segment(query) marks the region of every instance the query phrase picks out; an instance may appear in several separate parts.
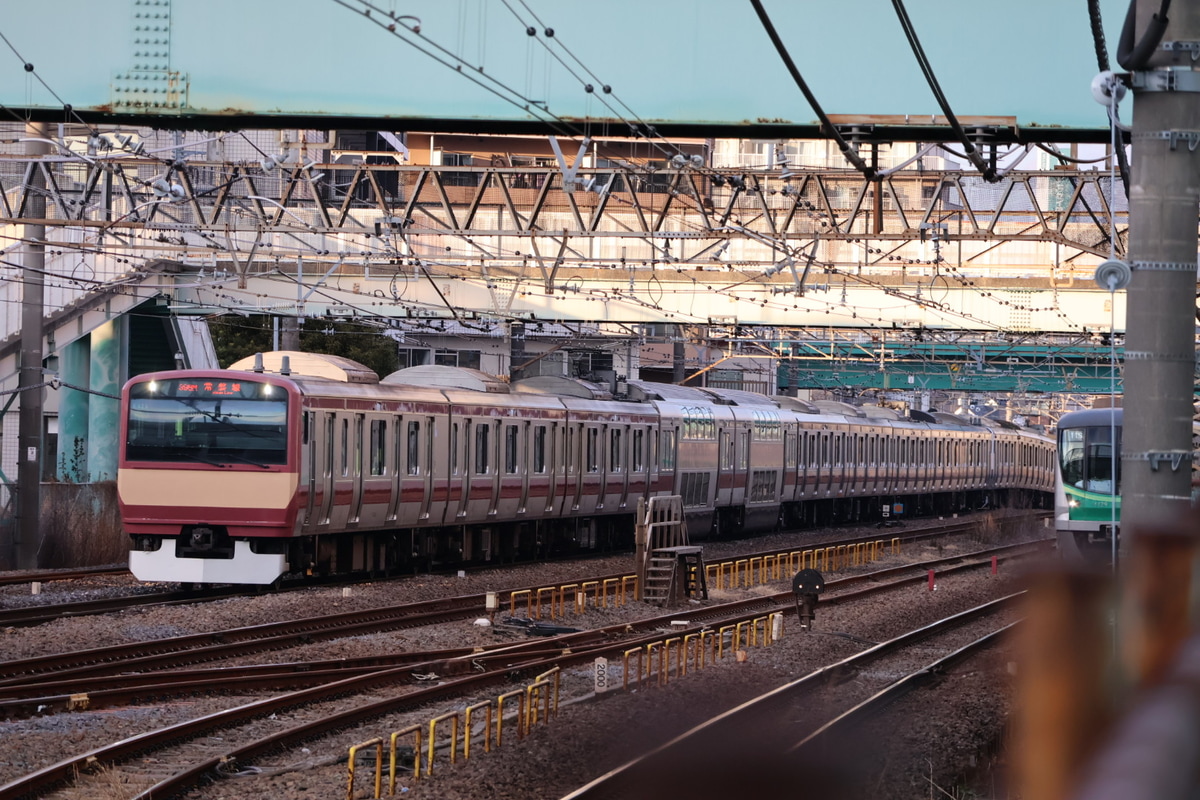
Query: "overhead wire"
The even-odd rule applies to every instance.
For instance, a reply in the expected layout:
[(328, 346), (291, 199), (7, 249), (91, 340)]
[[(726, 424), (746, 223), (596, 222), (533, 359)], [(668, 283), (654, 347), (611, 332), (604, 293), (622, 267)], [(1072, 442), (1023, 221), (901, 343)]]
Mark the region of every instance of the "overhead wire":
[(762, 24), (789, 73), (820, 121), (823, 129), (834, 139), (845, 158), (868, 179), (875, 178), (875, 170), (863, 160), (856, 150), (845, 138), (825, 113), (800, 73), (762, 4), (761, 0), (751, 0), (752, 5)]
[(995, 182), (1000, 179), (993, 166), (986, 163), (978, 150), (966, 134), (950, 107), (916, 33), (902, 0), (892, 0), (899, 21), (920, 68), (934, 96), (954, 134), (966, 150), (966, 156), (981, 173), (986, 181)]

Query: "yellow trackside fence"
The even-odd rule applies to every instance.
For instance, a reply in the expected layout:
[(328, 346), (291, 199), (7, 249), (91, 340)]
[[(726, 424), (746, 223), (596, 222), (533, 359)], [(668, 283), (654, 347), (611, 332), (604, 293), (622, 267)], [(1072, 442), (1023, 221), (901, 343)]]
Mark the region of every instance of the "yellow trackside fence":
[[(361, 753), (374, 751), (374, 798), (383, 797), (384, 746), (388, 747), (388, 795), (396, 795), (402, 745), (411, 740), (413, 752), (411, 781), (415, 782), (433, 773), (440, 748), (451, 765), (457, 763), (460, 750), (464, 761), (478, 753), (480, 738), (485, 754), (504, 746), (506, 722), (510, 736), (523, 737), (539, 724), (546, 725), (558, 715), (562, 674), (558, 666), (539, 675), (525, 687), (431, 718), (426, 725), (416, 724), (352, 746), (348, 754), (347, 800), (355, 799), (355, 779)], [(724, 626), (661, 639), (623, 651), (623, 687), (626, 691), (655, 685), (666, 686), (672, 678), (678, 679), (714, 664), (730, 651), (773, 645), (776, 620), (779, 612)]]
[(374, 797), (378, 798), (381, 792), (383, 739), (378, 737), (353, 746), (349, 749), (348, 760), (348, 767), (347, 800), (352, 800), (354, 793), (355, 776), (358, 752), (375, 748), (375, 772)]
[(565, 617), (568, 610), (576, 614), (586, 613), (589, 603), (596, 608), (620, 607), (626, 605), (629, 600), (637, 595), (637, 575), (626, 575), (607, 579), (512, 591), (508, 595), (509, 614), (515, 616), (522, 607), (526, 617), (532, 619), (553, 619)]
[[(387, 793), (393, 796), (397, 791), (397, 782), (401, 768), (399, 758), (401, 747), (410, 737), (413, 744), (413, 759), (411, 780), (415, 782), (433, 773), (439, 749), (446, 749), (449, 763), (456, 764), (461, 745), (462, 760), (469, 760), (479, 747), (472, 747), (481, 737), (484, 753), (501, 747), (504, 741), (506, 710), (510, 711), (510, 728), (515, 723), (515, 734), (520, 739), (539, 723), (544, 725), (557, 716), (560, 693), (560, 668), (554, 668), (537, 676), (535, 680), (524, 688), (501, 694), (497, 698), (476, 703), (461, 710), (448, 712), (430, 719), (427, 725), (416, 724), (391, 733), (387, 739), (389, 770)], [(356, 775), (360, 753), (373, 750), (375, 767), (374, 798), (383, 797), (383, 770), (385, 739), (378, 737), (352, 746), (349, 751), (346, 800), (354, 800)], [(483, 720), (482, 728), (477, 726), (480, 716)]]
[(896, 537), (889, 541), (877, 540), (818, 548), (797, 550), (781, 553), (705, 563), (706, 582), (710, 589), (722, 590), (766, 584), (773, 581), (788, 580), (798, 571), (809, 568), (824, 572), (835, 571), (853, 566), (865, 566), (889, 554), (900, 554), (900, 539)]
[(626, 691), (652, 685), (666, 686), (672, 677), (679, 678), (687, 675), (689, 671), (699, 671), (725, 657), (727, 650), (735, 651), (753, 646), (760, 647), (773, 644), (775, 619), (783, 615), (778, 612), (733, 624), (723, 626), (716, 630), (705, 630), (651, 642), (641, 647), (631, 648), (623, 652), (623, 687)]

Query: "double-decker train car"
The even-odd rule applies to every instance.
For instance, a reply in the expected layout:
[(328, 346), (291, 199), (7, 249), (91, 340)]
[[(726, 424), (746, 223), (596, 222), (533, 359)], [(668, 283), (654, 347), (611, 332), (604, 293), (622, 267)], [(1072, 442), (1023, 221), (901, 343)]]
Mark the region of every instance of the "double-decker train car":
[(1112, 557), (1114, 530), (1119, 537), (1120, 515), (1120, 458), (1123, 412), (1122, 408), (1098, 408), (1065, 413), (1058, 421), (1055, 499), (1055, 523), (1059, 552), (1065, 559), (1077, 561), (1099, 561)]
[(287, 572), (328, 574), (446, 562), (482, 562), (534, 557), (558, 551), (631, 545), (638, 499), (680, 494), (693, 538), (880, 517), (883, 507), (906, 502), (912, 514), (1000, 505), (1018, 492), (1042, 503), (1054, 486), (1053, 441), (1015, 426), (981, 426), (946, 414), (906, 420), (881, 408), (865, 413), (842, 404), (812, 404), (792, 398), (630, 381), (617, 397), (597, 385), (563, 378), (535, 378), (510, 384), (473, 370), (417, 366), (380, 379), (364, 367), (336, 357), (272, 353), (270, 369), (240, 363), (230, 370), (163, 372), (137, 376), (123, 387), (118, 492), (125, 531), (131, 538), (130, 569), (141, 581), (270, 584)]

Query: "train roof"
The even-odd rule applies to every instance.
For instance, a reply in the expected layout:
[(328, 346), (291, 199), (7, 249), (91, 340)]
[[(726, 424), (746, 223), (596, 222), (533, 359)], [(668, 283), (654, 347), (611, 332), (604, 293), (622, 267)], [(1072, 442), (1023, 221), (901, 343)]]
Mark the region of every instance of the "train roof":
[[(295, 351), (270, 351), (243, 358), (230, 365), (229, 370), (273, 374), (285, 377), (300, 377), (321, 378), (344, 383), (367, 384), (379, 382), (379, 377), (373, 370), (351, 359), (333, 355)], [(284, 358), (288, 363), (288, 371), (283, 372)]]
[(482, 371), (468, 368), (433, 365), (422, 365), (399, 370), (390, 374), (380, 382), (386, 385), (396, 385), (469, 390), (491, 393), (504, 394), (509, 393), (509, 385), (498, 378)]
[(605, 387), (596, 383), (559, 376), (537, 376), (530, 378), (518, 380), (509, 385), (512, 393), (553, 395), (559, 397), (573, 397), (591, 400), (612, 400), (614, 395)]
[(870, 405), (863, 405), (860, 409), (865, 417), (875, 420), (889, 420), (896, 421), (900, 420), (899, 414), (894, 410), (880, 406)]
[(1062, 416), (1058, 421), (1057, 425), (1058, 429), (1081, 427), (1090, 427), (1113, 424), (1114, 420), (1117, 425), (1122, 424), (1123, 408), (1098, 408), (1070, 412)]
[(867, 415), (858, 408), (849, 404), (838, 401), (824, 400), (815, 400), (810, 402), (822, 413), (831, 414), (851, 418), (861, 418)]

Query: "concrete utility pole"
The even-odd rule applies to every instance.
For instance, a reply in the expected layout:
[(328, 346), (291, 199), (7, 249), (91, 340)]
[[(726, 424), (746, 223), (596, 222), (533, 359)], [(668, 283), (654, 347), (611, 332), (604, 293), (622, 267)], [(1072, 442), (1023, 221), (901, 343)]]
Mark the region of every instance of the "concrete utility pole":
[[(1133, 278), (1129, 285), (1125, 359), (1124, 440), (1122, 450), (1122, 525), (1125, 536), (1121, 551), (1128, 554), (1132, 538), (1187, 511), (1190, 501), (1197, 272), (1197, 218), (1200, 201), (1200, 72), (1194, 69), (1194, 57), (1200, 44), (1200, 1), (1188, 0), (1170, 6), (1169, 23), (1160, 43), (1141, 64), (1122, 63), (1132, 70), (1134, 109), (1132, 141), (1134, 150), (1130, 192), (1130, 255)], [(1134, 42), (1141, 41), (1152, 17), (1160, 10), (1160, 0), (1137, 0)], [(1178, 49), (1162, 49), (1172, 42)]]
[[(14, 561), (17, 569), (36, 569), (41, 539), (40, 529), (43, 395), (44, 389), (36, 387), (43, 382), (43, 307), (44, 303), (45, 227), (41, 222), (46, 216), (45, 182), (40, 163), (34, 163), (30, 175), (23, 218), (34, 221), (24, 225), (25, 247), (22, 276), (22, 323), (18, 380), (19, 398), (17, 527), (14, 542)], [(49, 151), (48, 136), (45, 123), (27, 123), (25, 154), (36, 159)]]

